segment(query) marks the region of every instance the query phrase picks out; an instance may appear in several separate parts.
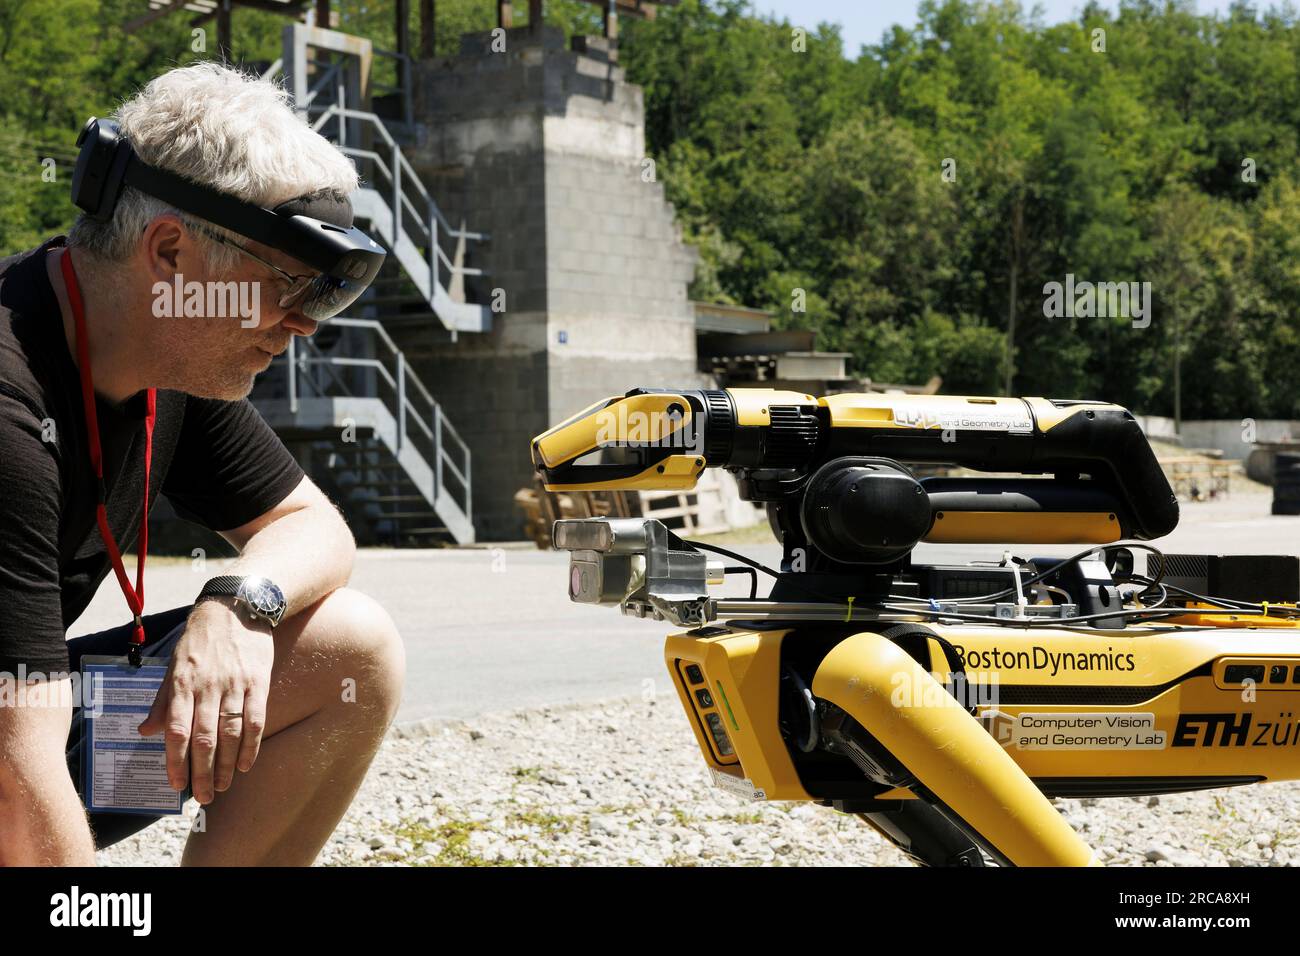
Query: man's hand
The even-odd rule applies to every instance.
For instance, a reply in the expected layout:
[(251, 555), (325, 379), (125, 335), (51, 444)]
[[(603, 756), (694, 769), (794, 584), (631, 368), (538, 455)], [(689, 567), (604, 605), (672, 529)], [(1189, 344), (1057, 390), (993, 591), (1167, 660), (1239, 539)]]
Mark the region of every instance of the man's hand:
[(208, 599), (194, 606), (172, 656), (166, 677), (149, 714), (138, 730), (146, 737), (165, 731), (166, 757), (169, 786), (182, 791), (189, 776), (195, 798), (202, 804), (211, 803), (216, 792), (230, 787), (236, 766), (245, 773), (252, 768), (258, 754), (265, 723), (274, 649), (269, 625), (237, 614), (231, 600)]

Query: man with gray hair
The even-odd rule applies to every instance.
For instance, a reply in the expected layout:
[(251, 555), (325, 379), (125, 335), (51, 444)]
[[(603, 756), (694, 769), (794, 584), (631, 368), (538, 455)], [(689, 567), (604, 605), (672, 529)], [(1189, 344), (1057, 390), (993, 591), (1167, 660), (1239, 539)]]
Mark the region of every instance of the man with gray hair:
[[(308, 336), (365, 290), (384, 252), (353, 226), (348, 196), (358, 185), (353, 164), (294, 114), (281, 88), (206, 62), (158, 76), (107, 120), (88, 123), (72, 193), (84, 212), (70, 233), (0, 262), (0, 608), (0, 800), (0, 864), (93, 864), (94, 849), (151, 823), (154, 817), (84, 811), (81, 794), (80, 711), (68, 690), (83, 655), (166, 657), (170, 664), (139, 734), (165, 742), (166, 781), (204, 806), (204, 821), (189, 836), (182, 862), (197, 865), (308, 865), (314, 860), (352, 800), (399, 705), (405, 654), (392, 620), (374, 601), (348, 588), (356, 546), (345, 522), (247, 400), (253, 381), (296, 335)], [(221, 533), (240, 553), (232, 565), (203, 585), (192, 605), (144, 615), (142, 587), (148, 511), (161, 491), (183, 516)], [(112, 568), (126, 602), (129, 625), (68, 641), (65, 630), (80, 616)], [(212, 287), (237, 291), (238, 319), (210, 311)], [(120, 557), (129, 547), (140, 556), (134, 587)]]

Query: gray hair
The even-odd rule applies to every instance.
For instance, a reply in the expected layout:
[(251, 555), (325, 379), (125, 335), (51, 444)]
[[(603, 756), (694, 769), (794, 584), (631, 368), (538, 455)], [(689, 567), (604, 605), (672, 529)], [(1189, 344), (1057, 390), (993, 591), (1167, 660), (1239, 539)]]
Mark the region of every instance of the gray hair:
[[(209, 61), (171, 70), (153, 79), (134, 97), (122, 103), (112, 116), (142, 161), (267, 208), (296, 197), (324, 191), (350, 195), (359, 183), (353, 162), (310, 127), (293, 110), (288, 92), (278, 85)], [(99, 258), (119, 262), (133, 254), (146, 227), (160, 215), (175, 214), (192, 229), (202, 220), (128, 186), (123, 188), (111, 220), (100, 224), (80, 215), (69, 234), (68, 245), (79, 247)], [(228, 272), (234, 265), (239, 251), (198, 233), (209, 268), (216, 273)], [(210, 225), (210, 229), (237, 240), (237, 235)]]

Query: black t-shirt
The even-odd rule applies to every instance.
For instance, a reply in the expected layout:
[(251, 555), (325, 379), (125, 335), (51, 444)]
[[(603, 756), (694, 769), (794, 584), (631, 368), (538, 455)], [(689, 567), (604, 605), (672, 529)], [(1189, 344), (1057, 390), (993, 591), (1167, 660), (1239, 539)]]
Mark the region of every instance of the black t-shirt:
[[(63, 328), (60, 308), (46, 271), (46, 250), (65, 244), (60, 235), (32, 251), (0, 260), (0, 672), (16, 673), (18, 665), (47, 673), (67, 670), (66, 630), (87, 607), (111, 566), (97, 526), (95, 481), (90, 463), (80, 381)], [(302, 481), (303, 470), (247, 399), (228, 403), (161, 389), (157, 391), (149, 506), (164, 493), (181, 516), (218, 531), (238, 527), (277, 506)], [(108, 522), (123, 552), (137, 541), (142, 509), (145, 395), (142, 391), (118, 407), (96, 396), (104, 464)], [(130, 616), (123, 601), (123, 622)], [(134, 566), (126, 570), (134, 583)], [(89, 300), (94, 289), (82, 289)]]

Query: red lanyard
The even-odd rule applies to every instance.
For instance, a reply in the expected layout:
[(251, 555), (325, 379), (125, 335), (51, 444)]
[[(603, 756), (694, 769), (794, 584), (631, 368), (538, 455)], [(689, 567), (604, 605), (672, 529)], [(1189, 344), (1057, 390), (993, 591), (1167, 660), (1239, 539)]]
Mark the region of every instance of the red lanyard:
[(82, 299), (69, 251), (65, 249), (61, 257), (61, 267), (75, 323), (77, 353), (91, 462), (95, 473), (97, 493), (97, 523), (122, 591), (133, 616), (135, 628), (131, 638), (130, 656), (133, 662), (138, 662), (140, 649), (146, 641), (142, 620), (144, 601), (144, 569), (147, 553), (150, 467), (152, 455), (152, 443), (156, 414), (156, 392), (152, 387), (147, 390), (147, 415), (145, 420), (144, 499), (138, 543), (136, 585), (133, 589), (127, 576), (120, 551), (108, 523), (101, 447)]

